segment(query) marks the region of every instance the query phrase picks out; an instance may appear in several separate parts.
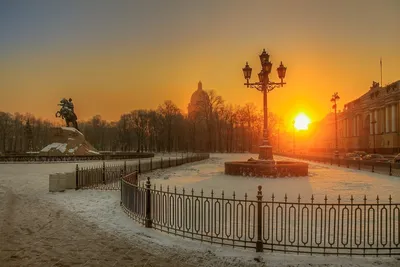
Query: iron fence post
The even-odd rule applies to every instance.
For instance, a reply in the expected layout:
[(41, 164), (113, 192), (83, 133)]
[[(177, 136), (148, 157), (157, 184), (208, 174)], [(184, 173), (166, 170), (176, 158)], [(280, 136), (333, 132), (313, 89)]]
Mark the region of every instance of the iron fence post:
[(372, 172), (374, 172), (374, 163), (372, 163)]
[(148, 228), (152, 228), (151, 210), (151, 193), (150, 189), (151, 189), (150, 177), (147, 177), (146, 186), (146, 212), (145, 227)]
[(120, 206), (122, 206), (122, 202), (123, 194), (122, 190), (123, 184), (122, 180), (123, 180), (124, 175), (122, 170), (121, 169), (120, 180), (120, 191), (121, 195), (120, 200)]
[(76, 188), (74, 189), (78, 190), (79, 188), (79, 168), (78, 164), (76, 164), (75, 175)]
[(390, 164), (389, 167), (389, 175), (392, 176), (392, 163), (388, 163)]
[(138, 169), (140, 175), (141, 173), (141, 166), (140, 157), (138, 163)]
[(127, 168), (126, 161), (125, 159), (124, 164), (124, 175), (126, 175)]
[(258, 186), (257, 199), (257, 235), (256, 248), (256, 252), (263, 252), (262, 230), (263, 225), (262, 224), (262, 190), (262, 186), (260, 185)]
[(105, 169), (105, 161), (103, 161), (102, 172), (102, 176), (103, 184), (105, 184), (105, 179), (106, 181), (105, 176), (106, 178)]

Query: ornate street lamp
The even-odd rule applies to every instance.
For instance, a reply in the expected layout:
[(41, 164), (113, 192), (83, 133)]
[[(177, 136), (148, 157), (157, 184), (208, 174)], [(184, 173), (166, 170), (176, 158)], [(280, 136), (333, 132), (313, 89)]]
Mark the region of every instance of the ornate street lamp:
[(278, 87), (283, 87), (286, 83), (283, 82), (286, 74), (286, 67), (281, 63), (277, 70), (280, 81), (279, 83), (271, 82), (269, 79), (269, 75), (272, 69), (272, 62), (269, 61), (270, 56), (264, 48), (262, 52), (259, 56), (262, 69), (258, 74), (259, 82), (251, 83), (249, 82), (251, 75), (252, 69), (247, 62), (243, 70), (244, 77), (246, 81), (245, 85), (248, 87), (255, 88), (259, 91), (263, 93), (263, 100), (264, 122), (263, 136), (262, 145), (260, 146), (259, 159), (262, 160), (268, 160), (273, 161), (272, 147), (270, 144), (268, 136), (268, 118), (267, 97), (267, 93)]
[(332, 95), (331, 102), (333, 102), (334, 103), (332, 107), (333, 110), (334, 108), (335, 114), (335, 144), (336, 142), (335, 151), (335, 157), (337, 158), (339, 157), (338, 142), (338, 138), (337, 121), (337, 102), (340, 98), (337, 91)]

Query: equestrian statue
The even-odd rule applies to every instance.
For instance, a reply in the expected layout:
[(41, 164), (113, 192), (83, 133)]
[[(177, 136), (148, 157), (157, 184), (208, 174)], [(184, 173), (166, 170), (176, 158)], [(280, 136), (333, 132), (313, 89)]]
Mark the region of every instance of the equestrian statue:
[(70, 97), (68, 101), (66, 98), (63, 98), (58, 105), (61, 106), (60, 110), (56, 112), (55, 116), (58, 118), (59, 117), (60, 117), (65, 120), (67, 127), (69, 127), (71, 122), (72, 124), (72, 126), (78, 130), (77, 117), (74, 111), (74, 105), (71, 98)]

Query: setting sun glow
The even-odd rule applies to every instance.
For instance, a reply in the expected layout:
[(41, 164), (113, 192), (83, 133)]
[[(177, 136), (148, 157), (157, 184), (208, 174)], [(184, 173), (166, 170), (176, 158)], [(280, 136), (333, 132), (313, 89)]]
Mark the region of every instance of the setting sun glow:
[(310, 122), (310, 120), (304, 113), (300, 113), (295, 119), (295, 121), (294, 125), (297, 130), (307, 130)]

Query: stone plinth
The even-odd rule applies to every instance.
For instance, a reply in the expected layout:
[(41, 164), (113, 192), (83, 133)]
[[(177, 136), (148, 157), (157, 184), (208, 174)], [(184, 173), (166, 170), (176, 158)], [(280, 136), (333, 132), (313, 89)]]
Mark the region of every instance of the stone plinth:
[(304, 176), (308, 176), (308, 164), (301, 162), (280, 161), (266, 160), (267, 161), (259, 160), (248, 160), (250, 161), (236, 162), (225, 162), (225, 174), (232, 175), (240, 176), (263, 177), (283, 177)]
[(55, 127), (50, 129), (51, 133), (51, 143), (40, 151), (38, 155), (53, 156), (77, 156), (94, 155), (98, 155), (99, 153), (93, 146), (86, 141), (84, 136), (81, 132), (76, 129), (72, 127)]
[(266, 145), (264, 145), (259, 147), (259, 159), (262, 160), (273, 160), (272, 146)]

